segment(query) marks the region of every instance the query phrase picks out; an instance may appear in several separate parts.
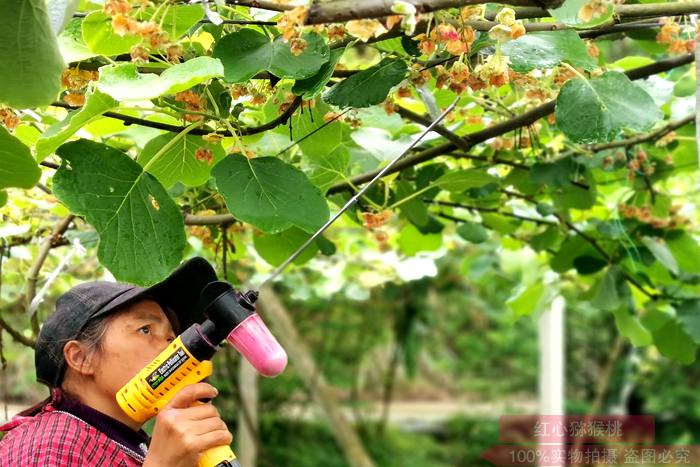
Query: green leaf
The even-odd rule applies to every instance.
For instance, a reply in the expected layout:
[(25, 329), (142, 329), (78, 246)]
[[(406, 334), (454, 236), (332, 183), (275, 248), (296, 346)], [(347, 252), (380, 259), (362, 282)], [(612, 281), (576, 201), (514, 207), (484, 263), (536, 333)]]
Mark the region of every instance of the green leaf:
[(489, 229), (503, 234), (508, 235), (516, 231), (522, 222), (514, 218), (501, 215), (497, 213), (482, 213), (481, 216), (483, 225)]
[(566, 238), (559, 248), (558, 252), (552, 258), (550, 263), (552, 270), (559, 273), (563, 273), (574, 267), (573, 263), (576, 258), (582, 256), (590, 256), (600, 258), (600, 253), (584, 239), (578, 235), (571, 235)]
[(669, 358), (683, 364), (690, 364), (694, 362), (696, 357), (697, 346), (679, 323), (675, 320), (671, 320), (661, 328), (653, 332), (654, 342), (660, 353)]
[(545, 302), (546, 290), (544, 283), (538, 281), (526, 287), (522, 287), (516, 294), (507, 300), (506, 304), (514, 313), (516, 317), (528, 316), (539, 310)]
[(692, 274), (700, 274), (700, 246), (693, 237), (686, 233), (681, 234), (667, 239), (666, 244), (676, 261), (679, 269), (684, 272)]
[(572, 184), (567, 187), (560, 188), (555, 190), (551, 194), (553, 200), (555, 205), (558, 210), (575, 209), (584, 210), (592, 208), (595, 205), (597, 197), (597, 191), (595, 187), (594, 180), (590, 177), (590, 185), (588, 189), (578, 185)]
[(41, 170), (32, 156), (29, 148), (18, 139), (12, 135), (2, 126), (0, 126), (0, 189), (8, 187), (31, 188), (38, 182), (41, 174)]
[(344, 52), (344, 49), (334, 49), (330, 51), (330, 59), (324, 64), (323, 64), (316, 74), (308, 78), (296, 81), (291, 91), (296, 95), (300, 96), (305, 100), (309, 100), (315, 97), (320, 93), (331, 78), (334, 70)]
[(471, 188), (481, 187), (490, 183), (498, 183), (499, 179), (487, 173), (486, 170), (478, 169), (469, 169), (465, 170), (457, 170), (449, 172), (436, 179), (435, 184), (445, 190), (453, 192), (461, 192)]
[(597, 257), (585, 255), (574, 258), (573, 264), (579, 274), (585, 275), (590, 274), (594, 274), (602, 269), (607, 266), (608, 262), (604, 260)]
[(59, 49), (63, 57), (65, 62), (69, 63), (88, 59), (97, 55), (99, 55), (89, 50), (83, 39), (82, 32), (82, 26), (83, 18), (73, 18), (57, 38)]
[(517, 72), (528, 72), (537, 68), (551, 68), (565, 61), (578, 68), (590, 70), (596, 67), (596, 61), (588, 53), (587, 46), (575, 31), (571, 29), (556, 31), (531, 32), (515, 40), (506, 42), (502, 47), (503, 53), (509, 57), (512, 69)]
[(318, 157), (314, 157), (309, 160), (309, 165), (311, 168), (309, 175), (309, 180), (315, 185), (325, 194), (328, 189), (337, 182), (344, 180), (348, 174), (350, 158), (349, 154), (345, 146), (338, 146), (333, 152)]
[[(340, 144), (343, 138), (343, 123), (337, 120), (326, 125), (323, 118), (326, 113), (331, 110), (330, 106), (322, 102), (317, 102), (315, 106), (311, 108), (304, 109), (304, 112), (297, 112), (291, 117), (292, 137), (293, 141), (298, 141), (311, 134), (312, 135), (299, 142), (298, 146), (306, 156), (316, 159), (326, 156), (335, 150)], [(288, 128), (281, 126), (279, 129), (285, 136), (290, 134)]]
[[(215, 144), (204, 141), (201, 136), (186, 135), (168, 149), (149, 168), (149, 172), (157, 178), (164, 186), (169, 188), (177, 182), (181, 182), (188, 186), (198, 186), (203, 184), (209, 179), (212, 166), (222, 160), (226, 155), (220, 143)], [(137, 161), (144, 167), (148, 164), (155, 154), (179, 135), (171, 133), (166, 133), (149, 141), (139, 155)], [(211, 151), (211, 159), (197, 158), (198, 149)]]
[(574, 79), (567, 82), (562, 88), (557, 99), (556, 110), (557, 127), (571, 140), (578, 143), (610, 142), (624, 129), (639, 131), (646, 131), (663, 118), (663, 114), (648, 94), (629, 80), (628, 76), (618, 72), (608, 72), (592, 80)]
[(404, 60), (384, 58), (380, 63), (352, 75), (340, 82), (324, 93), (322, 97), (325, 102), (340, 107), (367, 107), (383, 102), (392, 87), (400, 83), (408, 73), (408, 66)]
[(552, 248), (560, 238), (560, 229), (556, 226), (550, 226), (541, 233), (538, 234), (531, 238), (530, 242), (530, 246), (536, 251), (543, 251), (547, 249)]
[(0, 84), (0, 102), (15, 108), (28, 108), (46, 105), (52, 102), (59, 93), (61, 74), (65, 66), (48, 19), (45, 0), (29, 0), (15, 1), (5, 0), (0, 3)]
[(609, 268), (607, 272), (603, 277), (599, 284), (594, 297), (591, 303), (593, 306), (602, 310), (615, 310), (624, 306), (631, 293), (623, 275), (619, 267), (614, 265)]
[(329, 210), (325, 199), (318, 188), (312, 184), (303, 173), (293, 166), (273, 157), (258, 157), (250, 160), (241, 155), (230, 155), (215, 166), (212, 172), (219, 190), (223, 196), (230, 211), (236, 218), (252, 224), (267, 233), (276, 233), (295, 226), (307, 232), (313, 232), (328, 220)]
[(159, 75), (153, 74), (143, 74), (139, 73), (136, 65), (129, 63), (100, 67), (100, 78), (97, 83), (98, 89), (120, 101), (131, 100), (152, 99), (163, 95), (181, 92), (215, 77), (223, 77), (224, 70), (220, 60), (209, 57), (201, 56), (172, 66)]
[(7, 202), (8, 198), (7, 192), (5, 191), (0, 190), (0, 207), (4, 206)]
[(606, 5), (606, 10), (601, 14), (593, 18), (588, 21), (584, 21), (579, 15), (581, 8), (590, 3), (590, 0), (566, 0), (560, 8), (549, 10), (552, 16), (558, 21), (576, 28), (591, 28), (608, 22), (612, 20), (614, 9), (612, 3)]
[(442, 244), (442, 234), (423, 234), (412, 224), (408, 224), (401, 229), (398, 240), (399, 247), (401, 251), (408, 256), (413, 256), (419, 252), (424, 251), (434, 251), (440, 248)]
[(56, 152), (64, 161), (53, 178), (55, 195), (76, 215), (83, 216), (97, 231), (100, 237), (98, 258), (118, 279), (139, 284), (153, 284), (169, 274), (180, 262), (186, 243), (183, 217), (178, 207), (157, 180), (123, 152), (103, 144), (84, 140), (65, 143)]
[(696, 344), (700, 344), (700, 301), (696, 300), (686, 300), (676, 307), (676, 311), (680, 325), (683, 329), (693, 340)]
[(675, 274), (679, 274), (678, 264), (673, 255), (663, 240), (650, 237), (643, 237), (642, 242), (651, 252), (658, 261), (662, 264), (670, 271)]
[[(401, 212), (406, 216), (410, 222), (420, 228), (425, 227), (428, 223), (430, 218), (426, 204), (416, 196), (405, 201), (402, 201), (400, 205)], [(397, 197), (397, 201), (406, 199), (416, 191), (412, 184), (404, 180), (399, 180), (394, 183), (395, 187), (395, 192)]]
[(457, 229), (457, 233), (463, 238), (468, 241), (476, 244), (485, 242), (488, 238), (488, 233), (484, 227), (481, 224), (473, 222), (462, 222)]
[(413, 142), (410, 136), (403, 134), (398, 139), (394, 139), (389, 131), (380, 128), (368, 127), (361, 127), (351, 133), (350, 135), (352, 139), (360, 148), (373, 156), (378, 161), (390, 161), (401, 153)]
[(641, 347), (649, 345), (653, 342), (652, 334), (641, 324), (639, 318), (627, 311), (626, 307), (622, 307), (612, 311), (615, 319), (616, 326), (621, 335), (629, 339), (635, 347)]
[(53, 125), (39, 138), (36, 144), (36, 157), (40, 161), (53, 152), (79, 130), (102, 115), (109, 110), (119, 105), (113, 98), (95, 89), (89, 91), (86, 95), (86, 100), (85, 105), (78, 110), (71, 112), (64, 120)]
[[(311, 235), (297, 228), (293, 227), (278, 233), (257, 235), (253, 237), (253, 242), (256, 250), (265, 261), (275, 267), (280, 265), (292, 254), (307, 241)], [(299, 265), (306, 263), (318, 253), (318, 244), (315, 242), (309, 245), (292, 263)]]
[(293, 54), (288, 43), (284, 42), (282, 36), (277, 36), (272, 43), (270, 62), (266, 69), (279, 78), (304, 79), (315, 75), (322, 66), (330, 60), (330, 49), (322, 37), (313, 31), (302, 35), (307, 44), (303, 52), (297, 56)]
[(249, 28), (245, 28), (221, 38), (214, 47), (213, 56), (220, 59), (224, 67), (224, 80), (230, 83), (236, 83), (246, 81), (259, 72), (266, 70), (280, 78), (303, 79), (313, 77), (330, 58), (329, 48), (321, 36), (313, 32), (303, 34), (303, 39), (307, 41), (307, 46), (301, 54), (296, 56), (292, 53), (289, 44), (284, 42), (283, 38), (279, 36), (272, 42), (264, 34)]
[(224, 67), (224, 78), (226, 82), (234, 83), (246, 81), (259, 72), (265, 70), (269, 64), (271, 55), (271, 45), (269, 39), (263, 34), (249, 28), (245, 28), (220, 38), (213, 51), (213, 56), (220, 59)]
[(158, 8), (151, 7), (143, 9), (136, 14), (137, 19), (148, 21), (152, 20), (159, 23), (162, 31), (166, 32), (171, 40), (178, 39), (186, 33), (200, 21), (204, 16), (204, 9), (199, 5), (174, 5), (170, 4), (165, 10), (165, 14), (152, 17)]
[(130, 34), (120, 35), (115, 32), (112, 27), (112, 19), (101, 10), (92, 12), (85, 17), (82, 22), (82, 37), (89, 50), (95, 54), (111, 56), (129, 53), (132, 47), (141, 43), (142, 38), (136, 34)]

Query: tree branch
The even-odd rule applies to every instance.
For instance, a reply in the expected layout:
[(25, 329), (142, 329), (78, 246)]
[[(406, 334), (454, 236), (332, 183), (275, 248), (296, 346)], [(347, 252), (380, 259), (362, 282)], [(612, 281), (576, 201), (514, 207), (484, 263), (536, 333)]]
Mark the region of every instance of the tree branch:
[(230, 224), (235, 222), (236, 220), (233, 215), (229, 214), (201, 215), (184, 214), (184, 221), (185, 225), (215, 225)]
[(690, 123), (695, 119), (695, 115), (690, 115), (678, 120), (670, 122), (666, 125), (649, 133), (613, 142), (584, 146), (587, 151), (594, 152), (598, 152), (619, 147), (629, 147), (646, 142), (657, 140), (669, 133)]
[[(0, 329), (4, 330), (16, 341), (28, 347), (35, 348), (35, 340), (30, 338), (25, 337), (21, 332), (13, 328), (8, 322), (4, 320), (2, 316), (2, 312), (0, 312)], [(21, 299), (18, 299), (11, 303), (2, 307), (2, 311), (16, 306), (21, 304)]]
[[(390, 0), (365, 0), (361, 2), (354, 0), (336, 0), (329, 2), (315, 3), (311, 6), (305, 24), (318, 24), (336, 22), (343, 22), (354, 19), (376, 18), (394, 15), (391, 9), (394, 2)], [(416, 7), (417, 12), (426, 13), (455, 7), (482, 4), (484, 0), (407, 0)], [(509, 5), (522, 6), (532, 6), (538, 4), (533, 0), (509, 0)], [(564, 3), (560, 0), (539, 0), (549, 6), (555, 7)]]
[[(50, 236), (43, 241), (38, 254), (27, 275), (27, 286), (25, 296), (26, 308), (28, 309), (35, 296), (36, 290), (36, 284), (38, 279), (38, 275), (44, 263), (53, 244), (59, 241), (75, 217), (74, 215), (70, 214), (57, 223), (52, 231)], [(38, 335), (39, 328), (37, 315), (35, 312), (31, 318), (32, 329), (35, 335)]]
[(273, 11), (286, 11), (295, 8), (295, 5), (282, 3), (278, 1), (270, 0), (225, 0), (226, 3), (232, 5), (237, 5), (251, 7)]
[[(491, 138), (502, 135), (523, 126), (529, 125), (553, 112), (555, 108), (556, 100), (552, 100), (520, 115), (482, 130), (466, 135), (462, 138), (470, 148)], [(397, 172), (443, 155), (457, 149), (456, 145), (451, 142), (447, 142), (424, 150), (398, 161), (385, 175)], [(667, 59), (645, 66), (626, 71), (628, 78), (634, 80), (643, 78), (691, 63), (694, 59), (693, 53)], [(352, 191), (353, 187), (367, 182), (373, 179), (380, 170), (376, 170), (353, 177), (349, 182), (342, 182), (332, 186), (328, 191), (328, 195), (344, 191)]]
[[(657, 3), (637, 4), (629, 4), (615, 5), (614, 10), (613, 17), (621, 19), (678, 16), (696, 13), (700, 12), (700, 1), (695, 0), (684, 2)], [(550, 12), (537, 6), (538, 7), (523, 7), (515, 8), (516, 19), (528, 19), (550, 17)], [(487, 20), (495, 20), (495, 13), (485, 15)]]
[[(274, 119), (259, 126), (253, 127), (245, 127), (240, 129), (239, 136), (244, 136), (257, 134), (274, 128), (287, 122), (287, 121), (301, 104), (302, 100), (298, 95), (284, 112)], [(119, 120), (123, 122), (127, 125), (133, 124), (146, 127), (178, 133), (182, 132), (186, 127), (147, 120), (145, 119), (117, 113), (113, 112), (105, 112), (103, 116)], [(189, 131), (189, 134), (196, 135), (207, 135), (213, 133), (223, 136), (232, 136), (231, 132), (227, 130), (219, 131), (203, 128), (196, 128)], [(71, 110), (77, 109), (63, 102), (53, 102), (52, 106), (59, 107)]]
[[(534, 223), (540, 225), (558, 225), (557, 223), (549, 220), (529, 217), (506, 211), (502, 211), (497, 208), (493, 208), (470, 205), (465, 205), (458, 203), (436, 200), (424, 200), (429, 203), (444, 206), (458, 208), (481, 212), (488, 212), (505, 216), (528, 222)], [(464, 222), (466, 220), (455, 217), (453, 217), (448, 214), (440, 213), (445, 218), (460, 222)]]

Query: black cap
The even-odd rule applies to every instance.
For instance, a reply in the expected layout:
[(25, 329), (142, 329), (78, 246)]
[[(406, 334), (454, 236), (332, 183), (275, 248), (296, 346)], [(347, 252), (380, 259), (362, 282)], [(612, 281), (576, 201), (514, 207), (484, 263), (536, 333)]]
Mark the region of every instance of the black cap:
[(52, 387), (59, 387), (65, 370), (63, 350), (65, 343), (77, 336), (91, 319), (111, 313), (144, 299), (151, 299), (172, 311), (178, 319), (181, 329), (185, 329), (194, 323), (198, 323), (204, 320), (204, 316), (197, 306), (200, 294), (206, 285), (217, 280), (216, 272), (206, 260), (200, 257), (195, 257), (183, 263), (164, 280), (148, 288), (144, 288), (131, 284), (100, 281), (84, 283), (73, 288), (57, 299), (55, 311), (44, 322), (36, 342), (35, 353), (35, 363), (37, 380)]

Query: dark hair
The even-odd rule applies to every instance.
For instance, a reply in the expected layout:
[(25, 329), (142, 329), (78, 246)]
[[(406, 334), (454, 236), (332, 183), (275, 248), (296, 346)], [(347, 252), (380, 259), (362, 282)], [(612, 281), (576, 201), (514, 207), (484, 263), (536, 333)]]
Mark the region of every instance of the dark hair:
[[(116, 314), (99, 316), (90, 320), (74, 339), (65, 340), (64, 345), (71, 340), (75, 340), (85, 345), (90, 353), (98, 352), (102, 350), (102, 342), (109, 322)], [(18, 413), (17, 416), (32, 416), (38, 414), (49, 404), (58, 405), (62, 399), (69, 397), (74, 398), (76, 397), (67, 392), (62, 387), (51, 387), (49, 397), (30, 407)], [(61, 381), (65, 372), (65, 361), (63, 365)]]
[[(110, 314), (98, 316), (89, 320), (74, 339), (68, 339), (63, 342), (62, 348), (71, 340), (76, 340), (85, 346), (90, 354), (95, 354), (102, 350), (103, 341), (109, 322), (124, 311), (130, 308), (132, 303)], [(58, 405), (62, 399), (68, 398), (79, 399), (76, 395), (72, 394), (59, 386), (50, 388), (50, 396), (29, 408), (18, 413), (19, 416), (32, 416), (37, 414), (43, 410), (45, 406), (49, 404)], [(144, 299), (155, 301), (157, 302), (170, 322), (175, 334), (180, 334), (180, 325), (176, 315), (173, 311), (164, 305), (159, 303), (153, 297), (144, 297)], [(61, 371), (61, 382), (65, 373), (66, 365), (64, 361), (57, 361), (57, 363), (63, 363), (63, 368)]]

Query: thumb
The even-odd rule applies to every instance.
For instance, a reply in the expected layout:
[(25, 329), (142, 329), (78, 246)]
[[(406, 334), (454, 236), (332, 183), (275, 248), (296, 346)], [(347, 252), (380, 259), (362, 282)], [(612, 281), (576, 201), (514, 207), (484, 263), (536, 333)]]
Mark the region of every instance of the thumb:
[(207, 383), (200, 382), (186, 386), (180, 391), (173, 398), (164, 408), (176, 408), (180, 409), (184, 408), (188, 408), (192, 406), (201, 399), (210, 399), (215, 397), (218, 393), (217, 389), (211, 385)]

